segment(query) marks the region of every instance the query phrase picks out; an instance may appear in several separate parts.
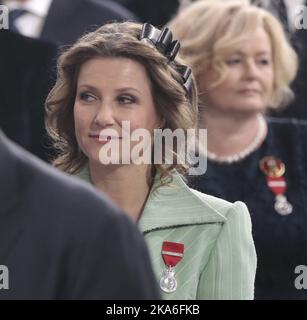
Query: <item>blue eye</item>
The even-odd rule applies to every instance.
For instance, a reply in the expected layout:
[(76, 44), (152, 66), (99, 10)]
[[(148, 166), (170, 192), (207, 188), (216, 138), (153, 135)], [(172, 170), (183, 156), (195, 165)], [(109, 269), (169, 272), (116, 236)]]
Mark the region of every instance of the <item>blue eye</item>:
[(81, 92), (79, 95), (80, 100), (87, 102), (92, 102), (96, 100), (96, 97), (88, 92)]

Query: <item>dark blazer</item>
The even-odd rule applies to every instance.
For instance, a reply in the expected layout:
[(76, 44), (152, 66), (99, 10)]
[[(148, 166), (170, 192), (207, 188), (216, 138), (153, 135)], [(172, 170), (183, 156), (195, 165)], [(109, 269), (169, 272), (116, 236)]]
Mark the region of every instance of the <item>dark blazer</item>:
[[(253, 236), (257, 254), (257, 266), (255, 286), (255, 299), (266, 299), (270, 300), (283, 299), (307, 299), (307, 290), (295, 288), (295, 280), (298, 275), (294, 273), (297, 266), (307, 264), (307, 181), (307, 122), (293, 119), (268, 119), (268, 133), (267, 137), (260, 147), (241, 161), (229, 164), (219, 163), (208, 160), (206, 174), (190, 177), (190, 185), (200, 191), (233, 202), (239, 200), (245, 202), (251, 214)], [(275, 195), (267, 186), (266, 178), (259, 168), (259, 162), (266, 156), (275, 156), (284, 162), (286, 170), (284, 176), (287, 184), (286, 197), (293, 207), (293, 213), (284, 217), (274, 210)]]
[(105, 0), (53, 0), (46, 18), (42, 32), (41, 39), (53, 42), (62, 45), (66, 45), (73, 44), (81, 35), (98, 27), (109, 22), (116, 21), (121, 22), (127, 20), (136, 21), (137, 19), (132, 13), (122, 6), (111, 1)]
[(0, 299), (158, 299), (159, 297), (143, 238), (132, 221), (117, 209), (91, 187), (63, 174), (32, 156), (10, 141), (0, 132), (0, 264), (9, 267), (9, 289), (0, 289)]
[(47, 147), (46, 133), (44, 123), (44, 102), (55, 80), (55, 68), (57, 52), (57, 47), (51, 44), (36, 39), (32, 39), (6, 30), (0, 30), (0, 37), (0, 126), (7, 136), (14, 141), (31, 152), (43, 159), (47, 159), (49, 151)]

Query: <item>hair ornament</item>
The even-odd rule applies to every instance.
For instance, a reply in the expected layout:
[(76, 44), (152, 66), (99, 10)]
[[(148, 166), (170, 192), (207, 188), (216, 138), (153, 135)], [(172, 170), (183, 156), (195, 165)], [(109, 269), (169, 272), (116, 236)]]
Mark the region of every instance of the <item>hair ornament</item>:
[[(141, 33), (140, 38), (141, 41), (145, 41), (150, 43), (162, 54), (167, 58), (169, 62), (174, 61), (180, 47), (180, 44), (178, 40), (173, 40), (172, 32), (166, 27), (161, 30), (157, 29), (152, 25), (148, 23), (144, 23)], [(188, 66), (175, 64), (176, 70), (180, 73), (182, 80), (182, 84), (187, 93), (190, 93), (192, 86), (192, 71)]]

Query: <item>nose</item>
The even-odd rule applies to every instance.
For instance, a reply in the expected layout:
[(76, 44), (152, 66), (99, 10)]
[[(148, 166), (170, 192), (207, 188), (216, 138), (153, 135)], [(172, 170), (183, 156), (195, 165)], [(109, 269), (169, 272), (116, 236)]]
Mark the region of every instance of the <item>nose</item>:
[(113, 126), (115, 122), (114, 117), (113, 107), (112, 107), (111, 103), (106, 102), (102, 102), (97, 111), (94, 118), (94, 124), (95, 124), (102, 128), (107, 127)]
[(250, 80), (254, 80), (258, 78), (259, 74), (259, 69), (256, 63), (253, 59), (246, 61), (245, 74), (247, 79)]

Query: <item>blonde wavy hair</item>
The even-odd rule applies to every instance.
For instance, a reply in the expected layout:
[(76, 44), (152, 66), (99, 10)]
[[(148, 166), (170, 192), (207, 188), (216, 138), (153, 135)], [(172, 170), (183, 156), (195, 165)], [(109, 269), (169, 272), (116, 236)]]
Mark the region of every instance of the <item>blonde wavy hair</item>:
[[(58, 61), (58, 74), (56, 83), (46, 99), (46, 125), (48, 133), (52, 140), (58, 154), (53, 164), (69, 174), (75, 173), (85, 165), (88, 159), (78, 146), (75, 134), (73, 111), (78, 77), (81, 66), (87, 61), (98, 57), (115, 58), (124, 57), (136, 61), (144, 66), (150, 81), (153, 98), (158, 115), (163, 121), (164, 127), (173, 130), (180, 128), (185, 130), (196, 127), (197, 123), (198, 105), (196, 83), (193, 77), (191, 90), (188, 95), (182, 85), (182, 78), (175, 66), (183, 63), (178, 54), (175, 60), (171, 62), (155, 48), (147, 43), (139, 40), (142, 24), (126, 22), (122, 23), (113, 23), (105, 25), (79, 39), (73, 46), (61, 55)], [(153, 169), (161, 174), (161, 177), (171, 177), (171, 172), (175, 169), (180, 173), (185, 173), (189, 167), (178, 160), (179, 155), (175, 152), (176, 142), (175, 140), (173, 154), (174, 160), (173, 164), (154, 164)]]
[(274, 74), (274, 81), (270, 107), (275, 108), (284, 106), (291, 101), (294, 96), (290, 86), (296, 75), (298, 67), (298, 59), (286, 36), (281, 24), (271, 13), (263, 9), (253, 5), (247, 0), (199, 0), (186, 7), (183, 7), (168, 25), (172, 30), (174, 35), (181, 43), (181, 53), (186, 61), (192, 68), (197, 81), (199, 81), (200, 75), (211, 67), (212, 67), (218, 72), (219, 76), (218, 80), (210, 86), (209, 90), (217, 86), (223, 82), (227, 76), (228, 67), (224, 61), (225, 56), (232, 54), (240, 48), (244, 42), (248, 40), (255, 32), (258, 27), (262, 26), (267, 33), (271, 41), (272, 49), (272, 55)]

